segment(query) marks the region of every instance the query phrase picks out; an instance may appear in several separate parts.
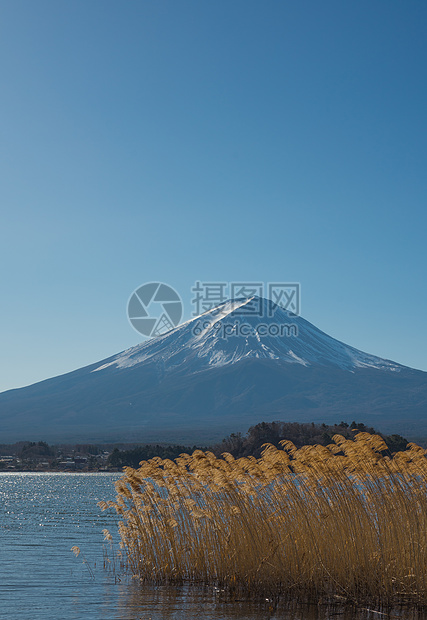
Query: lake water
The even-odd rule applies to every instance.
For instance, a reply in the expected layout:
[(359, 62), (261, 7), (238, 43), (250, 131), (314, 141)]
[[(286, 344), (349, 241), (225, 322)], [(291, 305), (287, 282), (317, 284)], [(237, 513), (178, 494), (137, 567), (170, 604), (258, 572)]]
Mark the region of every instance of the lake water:
[[(121, 474), (23, 473), (0, 473), (0, 619), (11, 620), (199, 620), (257, 620), (281, 618), (285, 620), (358, 620), (364, 618), (384, 618), (380, 614), (360, 612), (355, 614), (342, 610), (330, 610), (316, 606), (274, 610), (268, 601), (254, 602), (226, 599), (222, 593), (210, 588), (203, 590), (182, 588), (143, 586), (122, 575), (117, 576), (104, 569), (102, 529), (108, 528), (114, 536), (117, 530), (117, 522), (114, 513), (102, 512), (96, 502), (115, 498), (114, 482)], [(70, 549), (76, 544), (81, 550), (79, 557), (75, 557)], [(412, 618), (409, 614), (401, 613), (400, 618)]]

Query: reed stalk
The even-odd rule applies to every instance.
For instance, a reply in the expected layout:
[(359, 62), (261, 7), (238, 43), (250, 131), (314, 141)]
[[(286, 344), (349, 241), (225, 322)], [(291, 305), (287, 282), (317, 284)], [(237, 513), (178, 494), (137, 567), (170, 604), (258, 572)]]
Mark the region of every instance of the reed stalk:
[(352, 441), (336, 434), (330, 446), (305, 446), (297, 450), (291, 442), (283, 441), (280, 448), (265, 444), (261, 458), (234, 458), (228, 453), (219, 458), (212, 453), (196, 450), (191, 455), (183, 454), (174, 461), (156, 458), (141, 462), (139, 469), (125, 468), (123, 478), (116, 483), (117, 497), (114, 502), (101, 502), (101, 507), (115, 509), (120, 518), (120, 543), (132, 573), (147, 582), (211, 584), (249, 594), (282, 595), (303, 600), (318, 600), (322, 597), (333, 597), (359, 604), (393, 605), (399, 604), (427, 605), (427, 452), (415, 444), (391, 457), (385, 455), (387, 447), (380, 436), (358, 433)]

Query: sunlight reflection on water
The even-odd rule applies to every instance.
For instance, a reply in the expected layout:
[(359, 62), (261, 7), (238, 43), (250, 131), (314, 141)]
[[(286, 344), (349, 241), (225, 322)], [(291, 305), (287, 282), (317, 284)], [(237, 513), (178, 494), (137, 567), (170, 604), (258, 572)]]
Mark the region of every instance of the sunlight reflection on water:
[[(385, 616), (337, 609), (326, 609), (321, 606), (287, 607), (275, 608), (270, 601), (255, 602), (224, 598), (223, 594), (211, 588), (161, 587), (143, 586), (127, 578), (119, 582), (113, 574), (103, 569), (103, 528), (107, 528), (114, 534), (116, 530), (116, 518), (113, 513), (103, 512), (97, 507), (97, 501), (115, 498), (114, 482), (121, 474), (25, 473), (0, 473), (0, 619), (11, 620), (200, 620), (260, 620), (281, 618), (285, 620), (325, 620), (338, 618), (344, 620), (379, 619)], [(81, 548), (80, 557), (75, 557), (70, 550), (74, 544)], [(402, 612), (401, 617), (406, 620), (415, 616)]]

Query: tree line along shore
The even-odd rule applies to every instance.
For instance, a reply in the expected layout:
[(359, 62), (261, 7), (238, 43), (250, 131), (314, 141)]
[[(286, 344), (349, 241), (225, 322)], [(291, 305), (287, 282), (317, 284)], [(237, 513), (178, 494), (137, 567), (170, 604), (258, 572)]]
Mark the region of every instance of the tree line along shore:
[(262, 446), (267, 443), (277, 446), (284, 440), (292, 441), (297, 448), (307, 445), (330, 445), (333, 435), (340, 434), (350, 440), (357, 431), (380, 435), (384, 440), (390, 454), (406, 449), (408, 441), (400, 435), (384, 435), (360, 422), (341, 422), (335, 425), (273, 421), (260, 423), (250, 427), (246, 434), (238, 432), (230, 434), (219, 443), (209, 446), (204, 445), (154, 444), (119, 443), (89, 444), (82, 443), (50, 445), (44, 441), (23, 441), (12, 444), (0, 444), (0, 471), (54, 471), (73, 472), (120, 471), (127, 466), (137, 468), (140, 462), (155, 457), (166, 459), (176, 459), (180, 454), (191, 452), (197, 449), (210, 450), (218, 456), (225, 452), (232, 454), (236, 458), (252, 456), (258, 459), (261, 455)]

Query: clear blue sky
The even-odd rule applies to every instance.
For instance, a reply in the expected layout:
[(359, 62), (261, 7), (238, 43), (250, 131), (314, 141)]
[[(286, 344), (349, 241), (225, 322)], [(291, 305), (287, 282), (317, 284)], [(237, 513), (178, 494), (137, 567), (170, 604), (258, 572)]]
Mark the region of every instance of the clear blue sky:
[(133, 290), (146, 281), (164, 281), (180, 291), (190, 315), (190, 288), (196, 280), (290, 281), (302, 283), (302, 315), (332, 336), (363, 350), (427, 371), (426, 327), (427, 199), (426, 151), (427, 139), (427, 3), (423, 0), (266, 0), (89, 0), (0, 0), (0, 145), (1, 265), (0, 390), (21, 386), (92, 363), (138, 343), (141, 339), (126, 321), (126, 303)]

